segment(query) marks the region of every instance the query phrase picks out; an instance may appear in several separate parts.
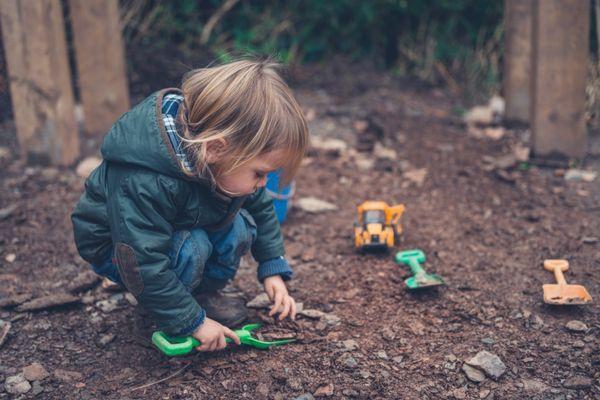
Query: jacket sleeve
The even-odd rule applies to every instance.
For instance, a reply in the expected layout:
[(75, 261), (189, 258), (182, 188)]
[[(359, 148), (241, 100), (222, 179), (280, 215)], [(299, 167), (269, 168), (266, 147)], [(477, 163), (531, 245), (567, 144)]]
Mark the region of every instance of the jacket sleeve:
[(247, 199), (243, 206), (252, 216), (257, 226), (257, 237), (252, 247), (252, 254), (258, 263), (284, 256), (284, 246), (279, 224), (271, 198), (266, 192), (263, 187)]
[(177, 212), (175, 182), (154, 172), (124, 169), (112, 181), (116, 183), (108, 202), (108, 215), (119, 273), (126, 287), (136, 298), (142, 307), (150, 313), (157, 322), (160, 329), (170, 334), (179, 334), (189, 331), (191, 326), (198, 326), (203, 322), (205, 313), (171, 269), (169, 254), (173, 229), (169, 221), (173, 219)]

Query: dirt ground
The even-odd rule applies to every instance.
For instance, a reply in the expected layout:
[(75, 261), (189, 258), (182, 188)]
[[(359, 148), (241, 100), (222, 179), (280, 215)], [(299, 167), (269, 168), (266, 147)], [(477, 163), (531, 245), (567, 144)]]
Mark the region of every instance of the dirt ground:
[[(292, 295), (307, 308), (327, 313), (321, 320), (300, 316), (296, 324), (285, 324), (300, 332), (300, 342), (266, 351), (242, 348), (170, 359), (139, 341), (132, 332), (134, 308), (123, 296), (96, 285), (89, 289), (74, 288), (73, 279), (88, 268), (74, 248), (69, 215), (83, 188), (83, 180), (71, 169), (25, 167), (21, 161), (3, 157), (0, 175), (0, 297), (0, 319), (13, 324), (0, 351), (0, 398), (12, 398), (5, 381), (36, 361), (44, 366), (22, 398), (77, 399), (156, 399), (253, 398), (276, 399), (347, 398), (370, 399), (597, 399), (600, 392), (599, 312), (600, 290), (600, 177), (591, 182), (565, 180), (561, 169), (500, 162), (529, 143), (527, 130), (507, 130), (502, 138), (474, 137), (453, 113), (454, 99), (442, 90), (422, 88), (376, 71), (344, 71), (316, 66), (295, 70), (295, 89), (309, 119), (315, 144), (297, 179), (296, 199), (311, 196), (336, 204), (339, 210), (313, 214), (294, 207), (283, 227), (287, 252), (297, 274), (291, 284)], [(403, 286), (408, 270), (393, 263), (393, 253), (360, 255), (354, 251), (352, 226), (358, 204), (370, 198), (405, 204), (404, 233), (399, 249), (421, 248), (427, 255), (426, 268), (446, 278), (446, 285), (436, 290), (412, 293)], [(545, 258), (567, 258), (571, 264), (566, 280), (585, 285), (597, 303), (588, 306), (552, 307), (542, 302), (542, 283), (551, 283), (554, 277), (541, 266)], [(76, 303), (43, 311), (19, 312), (7, 302), (22, 293), (36, 297), (68, 291), (75, 291)], [(483, 349), (497, 356), (507, 368), (499, 378), (483, 377), (479, 384), (467, 378), (462, 365)], [(260, 293), (253, 262), (246, 262), (234, 284), (248, 300)], [(0, 144), (14, 149), (14, 132), (10, 122), (4, 122)], [(322, 138), (342, 139), (349, 148), (325, 151)], [(572, 319), (586, 324), (578, 332), (566, 327)], [(98, 140), (88, 139), (84, 148), (96, 151)], [(113, 310), (99, 308), (107, 299), (118, 306)], [(252, 321), (262, 320), (255, 312)], [(598, 153), (589, 155), (593, 163)]]

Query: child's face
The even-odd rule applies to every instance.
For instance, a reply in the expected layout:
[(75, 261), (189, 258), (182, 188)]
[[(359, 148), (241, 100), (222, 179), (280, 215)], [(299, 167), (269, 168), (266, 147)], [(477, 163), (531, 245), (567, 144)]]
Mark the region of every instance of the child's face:
[(216, 182), (219, 188), (226, 194), (240, 196), (254, 193), (257, 189), (266, 186), (266, 175), (279, 167), (282, 153), (278, 151), (273, 151), (259, 156), (243, 165), (229, 172), (216, 177)]

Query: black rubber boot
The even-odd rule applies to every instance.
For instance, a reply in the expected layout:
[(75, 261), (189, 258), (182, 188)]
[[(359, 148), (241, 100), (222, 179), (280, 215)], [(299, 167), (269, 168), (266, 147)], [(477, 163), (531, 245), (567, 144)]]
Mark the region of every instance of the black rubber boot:
[(243, 298), (236, 296), (232, 296), (224, 294), (217, 290), (212, 292), (193, 294), (201, 307), (205, 310), (207, 317), (216, 321), (227, 327), (235, 327), (241, 324), (247, 317), (248, 311), (245, 306), (245, 302)]

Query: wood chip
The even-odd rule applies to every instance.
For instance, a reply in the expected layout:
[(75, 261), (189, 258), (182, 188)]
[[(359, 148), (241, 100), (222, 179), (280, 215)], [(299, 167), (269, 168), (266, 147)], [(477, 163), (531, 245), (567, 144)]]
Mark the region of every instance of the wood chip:
[(77, 297), (67, 293), (58, 293), (50, 295), (37, 298), (33, 300), (27, 302), (17, 307), (17, 311), (21, 312), (43, 310), (75, 303), (81, 300)]

